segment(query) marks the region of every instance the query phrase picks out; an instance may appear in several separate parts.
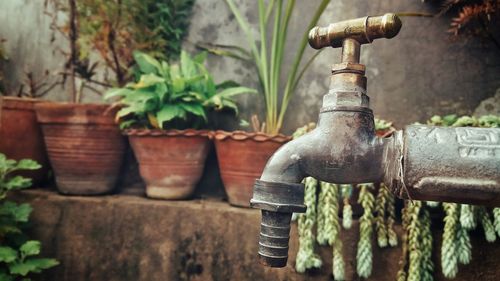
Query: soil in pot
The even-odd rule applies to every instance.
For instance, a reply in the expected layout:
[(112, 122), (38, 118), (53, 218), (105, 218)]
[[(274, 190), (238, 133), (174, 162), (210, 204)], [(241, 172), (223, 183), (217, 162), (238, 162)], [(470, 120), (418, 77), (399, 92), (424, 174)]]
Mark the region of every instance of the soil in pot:
[(114, 112), (107, 110), (110, 105), (57, 103), (39, 103), (35, 105), (38, 122), (41, 123), (49, 158), (53, 169), (58, 190), (63, 194), (82, 195), (91, 195), (110, 193), (116, 184), (122, 164), (126, 142), (114, 120)]
[(49, 165), (42, 133), (41, 129), (36, 119), (34, 105), (40, 101), (35, 99), (8, 97), (0, 97), (0, 152), (6, 155), (8, 159), (20, 160), (21, 159), (32, 159), (38, 162), (43, 168), (33, 171), (21, 172), (22, 175), (33, 179), (34, 184), (37, 185), (44, 183), (48, 177)]
[(146, 184), (146, 193), (148, 197), (160, 199), (184, 199), (189, 197), (193, 194), (194, 190), (202, 175), (205, 162), (209, 149), (210, 141), (207, 131), (187, 130), (180, 131), (176, 130), (127, 130), (126, 132), (138, 162), (141, 176)]
[(282, 135), (271, 136), (261, 133), (251, 133), (240, 131), (229, 132), (221, 131), (215, 131), (215, 143), (221, 176), (228, 198), (229, 203), (236, 206), (249, 207), (249, 202), (253, 193), (253, 186), (256, 179), (260, 178), (263, 170), (268, 160), (280, 146), (290, 140), (290, 137)]

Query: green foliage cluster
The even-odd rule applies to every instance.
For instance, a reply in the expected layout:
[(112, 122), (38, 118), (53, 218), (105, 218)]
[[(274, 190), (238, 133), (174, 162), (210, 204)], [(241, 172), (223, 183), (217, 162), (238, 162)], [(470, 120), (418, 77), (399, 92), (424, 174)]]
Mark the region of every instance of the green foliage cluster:
[(402, 255), (399, 263), (400, 268), (397, 274), (397, 281), (404, 281), (409, 280), (414, 281), (420, 280), (427, 281), (433, 280), (433, 275), (434, 265), (431, 258), (433, 241), (432, 239), (430, 213), (424, 206), (421, 201), (407, 201), (405, 207), (402, 211), (403, 230), (402, 245)]
[(188, 30), (192, 8), (195, 0), (49, 0), (55, 7), (56, 11), (66, 12), (68, 16), (67, 24), (58, 27), (58, 12), (53, 13), (53, 28), (61, 32), (69, 39), (71, 47), (68, 57), (67, 68), (76, 72), (77, 76), (91, 82), (96, 82), (92, 77), (96, 72), (97, 62), (91, 63), (91, 52), (97, 51), (108, 70), (114, 72), (114, 80), (104, 82), (123, 86), (131, 77), (129, 70), (133, 63), (133, 49), (149, 53), (162, 60), (173, 60), (178, 58), (181, 50), (182, 41)]
[(34, 161), (25, 159), (18, 162), (13, 160), (7, 159), (5, 155), (0, 153), (0, 281), (8, 281), (21, 280), (26, 281), (31, 280), (29, 277), (30, 273), (39, 273), (58, 264), (57, 260), (35, 257), (40, 254), (41, 246), (40, 241), (29, 240), (23, 232), (23, 230), (28, 222), (32, 209), (29, 204), (19, 204), (6, 200), (7, 194), (11, 191), (27, 188), (31, 185), (31, 180), (18, 175), (12, 177), (12, 173), (21, 170), (30, 170), (39, 169), (40, 165)]
[(165, 61), (161, 61), (141, 52), (135, 52), (134, 57), (137, 65), (134, 83), (129, 83), (125, 87), (111, 89), (106, 93), (105, 99), (120, 97), (119, 103), (124, 106), (117, 114), (117, 119), (122, 121), (120, 125), (122, 129), (131, 127), (165, 129), (206, 128), (208, 121), (207, 112), (212, 109), (217, 111), (229, 109), (237, 113), (237, 106), (233, 99), (234, 96), (245, 93), (252, 93), (256, 91), (245, 87), (237, 87), (234, 82), (226, 82), (219, 84), (215, 84), (214, 80), (203, 64), (207, 53), (200, 53), (192, 58), (182, 50), (179, 64), (170, 64)]
[(149, 53), (162, 60), (176, 59), (180, 55), (182, 40), (188, 31), (190, 16), (194, 0), (122, 0), (118, 1), (98, 0), (82, 0), (77, 2), (77, 6), (79, 26), (79, 36), (78, 41), (81, 47), (82, 57), (87, 57), (92, 49), (102, 52), (105, 58), (109, 56), (111, 44), (109, 37), (114, 35), (116, 52), (121, 55), (123, 65), (127, 65), (133, 61), (131, 50), (137, 49)]

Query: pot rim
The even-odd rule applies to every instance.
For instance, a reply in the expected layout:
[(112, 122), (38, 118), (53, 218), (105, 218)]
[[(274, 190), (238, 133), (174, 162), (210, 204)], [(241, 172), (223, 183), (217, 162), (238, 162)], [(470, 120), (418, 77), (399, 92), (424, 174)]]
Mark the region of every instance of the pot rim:
[(68, 109), (69, 108), (109, 108), (113, 106), (112, 104), (102, 103), (84, 103), (62, 102), (58, 102), (52, 101), (42, 100), (36, 104), (35, 107), (46, 108)]
[(37, 103), (43, 102), (43, 100), (32, 98), (23, 97), (9, 96), (0, 96), (0, 111), (2, 107), (3, 108), (22, 110), (33, 111), (34, 109), (34, 104)]
[(118, 127), (114, 119), (115, 112), (112, 104), (105, 104), (87, 103), (83, 104), (63, 102), (52, 102), (42, 102), (34, 104), (34, 108), (36, 113), (38, 122), (42, 124), (93, 124), (112, 125)]
[(238, 141), (242, 141), (251, 140), (259, 142), (265, 142), (269, 141), (279, 143), (285, 143), (291, 140), (292, 138), (291, 136), (287, 136), (283, 134), (270, 135), (265, 133), (259, 132), (248, 132), (240, 130), (232, 131), (230, 132), (222, 130), (217, 130), (212, 133), (214, 139), (218, 141), (222, 141), (228, 139), (230, 139)]
[(174, 136), (195, 137), (204, 137), (211, 138), (211, 132), (208, 130), (184, 129), (186, 130), (169, 129), (167, 130), (153, 129), (127, 129), (122, 131), (123, 135), (139, 137), (147, 136), (154, 137), (169, 136), (176, 137)]

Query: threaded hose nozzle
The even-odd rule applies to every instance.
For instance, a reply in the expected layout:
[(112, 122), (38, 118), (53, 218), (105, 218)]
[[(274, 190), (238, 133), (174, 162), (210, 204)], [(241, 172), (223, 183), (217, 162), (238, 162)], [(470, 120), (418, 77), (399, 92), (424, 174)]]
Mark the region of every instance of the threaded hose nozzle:
[(259, 254), (261, 263), (267, 266), (274, 267), (282, 267), (286, 266), (288, 257), (290, 226), (292, 213), (273, 212), (273, 211), (262, 210), (262, 217), (259, 246)]

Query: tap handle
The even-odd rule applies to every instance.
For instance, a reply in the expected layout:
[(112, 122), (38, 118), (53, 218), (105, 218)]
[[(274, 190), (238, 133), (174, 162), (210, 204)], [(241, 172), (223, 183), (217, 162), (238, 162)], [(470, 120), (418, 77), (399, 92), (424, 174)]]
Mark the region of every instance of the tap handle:
[(402, 23), (399, 17), (396, 14), (388, 13), (382, 16), (370, 16), (333, 23), (325, 27), (315, 27), (309, 31), (309, 43), (312, 48), (319, 49), (330, 46), (335, 48), (342, 47), (344, 39), (350, 38), (356, 40), (358, 43), (363, 44), (371, 43), (374, 39), (383, 38), (390, 39), (397, 35), (402, 27)]

